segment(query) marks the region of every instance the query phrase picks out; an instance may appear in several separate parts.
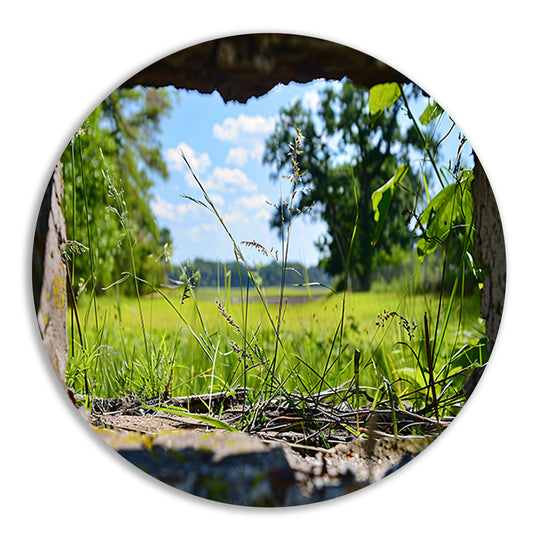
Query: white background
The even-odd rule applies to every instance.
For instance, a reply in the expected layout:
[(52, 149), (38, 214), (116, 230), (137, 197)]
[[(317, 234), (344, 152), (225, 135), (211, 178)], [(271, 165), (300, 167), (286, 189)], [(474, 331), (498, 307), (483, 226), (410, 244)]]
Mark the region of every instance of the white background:
[[(260, 2), (119, 2), (84, 2), (4, 2), (0, 12), (1, 76), (0, 150), (3, 193), (1, 197), (2, 279), (1, 461), (2, 521), (11, 530), (28, 531), (52, 526), (57, 531), (161, 531), (165, 530), (215, 531), (329, 530), (410, 531), (524, 531), (530, 527), (531, 497), (532, 358), (530, 301), (532, 172), (531, 167), (532, 92), (530, 15), (527, 2), (398, 1)], [(34, 223), (45, 185), (59, 156), (77, 127), (100, 101), (133, 73), (173, 51), (218, 36), (259, 31), (302, 33), (343, 43), (382, 59), (416, 81), (443, 105), (472, 143), (484, 165), (500, 206), (507, 244), (508, 288), (504, 319), (492, 360), (479, 388), (452, 427), (418, 459), (388, 479), (358, 493), (331, 502), (295, 509), (253, 510), (215, 504), (175, 491), (145, 476), (107, 449), (78, 417), (55, 380), (39, 338), (31, 296), (31, 252)]]

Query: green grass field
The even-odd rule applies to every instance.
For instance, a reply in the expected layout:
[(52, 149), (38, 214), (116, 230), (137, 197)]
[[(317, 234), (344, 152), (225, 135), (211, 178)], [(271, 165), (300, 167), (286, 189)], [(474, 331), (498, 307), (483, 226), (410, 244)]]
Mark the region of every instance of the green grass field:
[[(441, 430), (443, 418), (456, 415), (467, 397), (462, 388), (470, 372), (488, 361), (484, 324), (480, 317), (479, 296), (467, 296), (482, 284), (482, 272), (468, 252), (474, 227), (468, 193), (472, 172), (460, 176), (433, 199), (417, 221), (428, 225), (418, 239), (414, 260), (403, 263), (405, 273), (381, 279), (373, 292), (340, 294), (313, 283), (298, 287), (288, 285), (290, 231), (293, 218), (301, 213), (293, 204), (302, 180), (298, 159), (301, 136), (300, 131), (290, 151), (293, 167), (287, 213), (282, 226), (280, 248), (274, 255), (281, 272), (279, 287), (262, 289), (261, 281), (244, 258), (240, 246), (251, 246), (266, 256), (270, 253), (254, 240), (238, 243), (192, 168), (188, 166), (203, 198), (186, 197), (211, 212), (229, 237), (239, 268), (240, 289), (230, 289), (232, 275), (224, 274), (225, 286), (218, 289), (196, 288), (201, 272), (179, 274), (184, 284), (172, 291), (153, 285), (163, 283), (136, 252), (135, 225), (130, 222), (124, 191), (111, 174), (105, 173), (111, 209), (124, 231), (119, 244), (126, 252), (120, 278), (99, 276), (96, 259), (105, 257), (87, 230), (87, 246), (71, 246), (72, 268), (84, 260), (87, 282), (70, 287), (70, 350), (66, 378), (68, 387), (85, 396), (85, 405), (91, 407), (91, 397), (115, 398), (135, 394), (143, 400), (223, 392), (245, 388), (238, 428), (256, 427), (267, 412), (276, 418), (282, 404), (286, 413), (295, 412), (309, 417), (309, 406), (314, 406), (314, 423), (327, 411), (328, 424), (343, 426), (343, 410), (357, 410), (357, 432), (360, 406), (369, 413), (390, 412), (391, 432), (397, 434), (397, 413), (410, 411)], [(354, 269), (349, 260), (335, 282), (339, 287), (347, 286)], [(343, 255), (351, 258), (360, 214), (356, 214), (351, 240)], [(153, 263), (170, 259), (166, 245), (162, 255), (152, 254)], [(90, 226), (87, 211), (84, 220), (72, 220), (73, 227)], [(403, 430), (409, 432), (421, 421), (410, 418)], [(421, 266), (421, 262), (437, 248), (441, 254)], [(222, 413), (213, 412), (209, 395), (208, 415), (219, 419)], [(374, 211), (385, 217), (385, 207), (380, 202)], [(436, 283), (422, 282), (428, 272)]]
[[(371, 394), (361, 396), (359, 403), (368, 403), (367, 397), (376, 398), (385, 391), (384, 382), (391, 382), (398, 399), (414, 404), (427, 400), (427, 364), (423, 320), (426, 312), (432, 338), (438, 339), (446, 311), (445, 301), (439, 313), (439, 295), (403, 295), (396, 293), (347, 293), (343, 312), (343, 298), (324, 289), (314, 290), (310, 300), (307, 291), (297, 288), (287, 288), (288, 305), (283, 305), (275, 376), (267, 374), (276, 349), (276, 327), (279, 304), (271, 300), (278, 294), (274, 288), (266, 291), (268, 314), (262, 301), (242, 302), (240, 289), (227, 292), (214, 289), (194, 290), (183, 300), (183, 290), (167, 291), (140, 299), (140, 311), (137, 298), (120, 296), (118, 286), (96, 300), (99, 330), (95, 329), (93, 304), (86, 296), (79, 299), (78, 306), (82, 334), (81, 341), (74, 320), (74, 335), (67, 373), (68, 386), (73, 387), (76, 393), (112, 397), (135, 393), (145, 397), (156, 397), (164, 393), (175, 396), (214, 392), (245, 386), (260, 392), (272, 376), (280, 388), (308, 395), (343, 385), (357, 377), (358, 387)], [(464, 376), (453, 372), (483, 358), (483, 327), (479, 319), (479, 302), (477, 297), (464, 297), (456, 307), (450, 309), (446, 334), (435, 349), (434, 372), (447, 386), (458, 390), (464, 382)], [(385, 311), (397, 313), (382, 319), (382, 325), (376, 325)]]

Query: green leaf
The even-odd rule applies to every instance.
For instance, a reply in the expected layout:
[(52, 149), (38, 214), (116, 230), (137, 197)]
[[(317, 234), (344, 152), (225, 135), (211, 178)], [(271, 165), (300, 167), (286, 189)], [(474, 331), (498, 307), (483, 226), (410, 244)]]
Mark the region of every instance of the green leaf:
[(371, 117), (375, 117), (381, 115), (385, 108), (390, 108), (401, 95), (401, 91), (398, 83), (395, 82), (391, 83), (386, 83), (375, 85), (370, 89), (369, 102), (369, 108)]
[(428, 383), (424, 380), (424, 374), (425, 368), (403, 367), (397, 369), (397, 373), (400, 378), (405, 380), (411, 384), (415, 389), (423, 389)]
[(420, 117), (420, 121), (423, 125), (427, 126), (431, 122), (443, 113), (443, 110), (437, 102), (430, 102)]
[(417, 245), (417, 254), (421, 263), (425, 256), (435, 251), (448, 237), (453, 226), (460, 223), (469, 227), (473, 222), (473, 204), (470, 189), (470, 184), (473, 178), (473, 171), (463, 171), (461, 178), (456, 182), (446, 187), (435, 196), (422, 213), (419, 219), (419, 223), (426, 228), (423, 234), (419, 239)]
[(341, 425), (343, 428), (357, 437), (361, 436), (360, 435), (360, 432), (346, 424), (342, 423), (341, 424)]
[(372, 242), (372, 246), (376, 245), (380, 236), (385, 220), (389, 208), (396, 188), (407, 173), (409, 167), (403, 164), (397, 169), (393, 177), (389, 179), (386, 183), (372, 194), (372, 202), (374, 213), (374, 217), (376, 224), (375, 233)]
[(172, 414), (178, 414), (178, 415), (194, 419), (200, 420), (216, 428), (221, 429), (225, 429), (229, 431), (237, 432), (237, 429), (227, 424), (222, 421), (207, 415), (192, 413), (188, 412), (186, 409), (174, 406), (160, 407), (162, 406), (150, 406), (146, 404), (142, 404), (142, 407), (147, 409), (158, 410)]

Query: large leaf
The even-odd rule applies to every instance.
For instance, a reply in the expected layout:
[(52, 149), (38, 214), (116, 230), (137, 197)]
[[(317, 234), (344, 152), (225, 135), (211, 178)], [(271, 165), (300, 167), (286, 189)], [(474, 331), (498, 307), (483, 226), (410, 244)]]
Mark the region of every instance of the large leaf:
[(369, 109), (371, 117), (376, 117), (382, 114), (385, 108), (390, 108), (401, 95), (401, 91), (398, 83), (395, 82), (391, 83), (386, 83), (375, 85), (370, 89), (369, 102)]
[(376, 230), (372, 242), (372, 246), (376, 245), (380, 236), (385, 220), (388, 211), (396, 188), (408, 171), (408, 166), (402, 164), (397, 169), (393, 177), (389, 179), (386, 183), (372, 194), (372, 201), (374, 213), (374, 217), (376, 224)]
[(427, 255), (434, 252), (439, 246), (443, 244), (449, 235), (454, 225), (459, 224), (470, 226), (473, 220), (473, 204), (470, 189), (470, 184), (474, 174), (470, 171), (464, 171), (461, 179), (445, 188), (437, 194), (424, 210), (419, 218), (419, 222), (424, 229), (423, 234), (419, 239), (417, 245), (417, 252), (418, 258), (422, 262)]

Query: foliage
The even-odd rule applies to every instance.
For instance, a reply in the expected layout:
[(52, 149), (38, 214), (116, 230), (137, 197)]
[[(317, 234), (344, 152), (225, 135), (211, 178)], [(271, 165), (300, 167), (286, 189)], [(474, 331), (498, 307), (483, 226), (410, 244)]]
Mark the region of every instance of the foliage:
[[(441, 256), (441, 279), (439, 305), (430, 331), (428, 316), (424, 313), (424, 335), (426, 367), (435, 416), (439, 419), (438, 400), (435, 382), (442, 372), (446, 377), (452, 368), (460, 368), (462, 363), (457, 364), (460, 352), (471, 352), (479, 347), (478, 357), (469, 363), (473, 366), (479, 366), (487, 362), (486, 339), (480, 339), (478, 346), (465, 346), (451, 356), (444, 340), (450, 328), (450, 315), (457, 309), (462, 310), (465, 295), (471, 287), (470, 279), (476, 278), (481, 288), (484, 273), (475, 260), (474, 249), (474, 236), (473, 201), (470, 189), (474, 171), (461, 168), (460, 159), (463, 141), (459, 143), (456, 165), (446, 171), (437, 167), (435, 159), (435, 150), (431, 149), (428, 137), (424, 136), (413, 115), (403, 89), (398, 84), (388, 84), (384, 86), (377, 85), (371, 89), (371, 113), (376, 116), (383, 112), (385, 107), (392, 105), (401, 97), (418, 135), (425, 146), (424, 158), (428, 158), (442, 187), (432, 198), (428, 195), (428, 202), (419, 215), (416, 204), (414, 210), (405, 210), (401, 213), (408, 216), (407, 224), (414, 218), (414, 230), (418, 231), (416, 252), (420, 263), (438, 250)], [(404, 170), (400, 166), (395, 176), (386, 186), (386, 191), (378, 190), (373, 193), (375, 218), (379, 227), (383, 227), (388, 205), (395, 190), (395, 183)], [(434, 102), (430, 102), (420, 117), (421, 124), (428, 125), (442, 114), (442, 109)], [(440, 374), (435, 373), (435, 364), (439, 360), (447, 360)], [(446, 279), (452, 279), (448, 285)]]
[[(240, 287), (241, 281), (244, 285), (248, 285), (248, 276), (247, 272), (241, 273), (242, 281), (239, 277), (239, 266), (237, 261), (223, 263), (197, 258), (183, 266), (185, 275), (181, 267), (174, 266), (169, 269), (169, 276), (174, 279), (189, 277), (194, 273), (199, 271), (198, 287), (222, 287), (227, 284), (231, 287)], [(307, 269), (307, 276), (311, 279), (324, 285), (331, 285), (331, 278), (323, 271), (317, 267), (310, 267), (306, 269), (302, 264), (295, 262), (289, 262), (287, 266), (286, 282), (288, 286), (300, 284), (305, 282), (305, 273)], [(253, 270), (262, 287), (274, 287), (279, 286), (281, 271), (279, 266), (274, 260), (268, 261), (264, 264), (260, 261)]]
[[(401, 210), (412, 204), (416, 186), (415, 177), (408, 167), (409, 148), (423, 149), (423, 146), (411, 127), (403, 129), (398, 118), (402, 106), (396, 101), (390, 104), (390, 109), (383, 108), (377, 117), (368, 114), (369, 92), (355, 86), (348, 79), (337, 92), (330, 87), (323, 91), (317, 117), (304, 108), (300, 100), (282, 110), (274, 134), (267, 140), (264, 162), (278, 165), (271, 177), (277, 179), (290, 163), (288, 156), (280, 155), (278, 147), (287, 145), (289, 132), (296, 127), (301, 130), (304, 138), (300, 160), (303, 184), (310, 187), (310, 193), (301, 197), (297, 207), (313, 206), (328, 226), (328, 235), (322, 237), (316, 244), (323, 255), (321, 266), (331, 275), (343, 274), (349, 265), (352, 270), (347, 282), (350, 287), (365, 290), (370, 289), (372, 265), (372, 246), (388, 254), (396, 243), (407, 249), (412, 243), (412, 236), (406, 231), (400, 214)], [(379, 243), (375, 239), (376, 229), (371, 194), (391, 178), (402, 163), (406, 172), (395, 183), (399, 188), (386, 206), (392, 214), (388, 226), (379, 228)], [(350, 157), (348, 162), (339, 161), (332, 146), (335, 141), (339, 149)], [(349, 247), (356, 220), (358, 224), (354, 245)], [(352, 257), (346, 256), (351, 248)], [(390, 98), (382, 101), (388, 105)], [(275, 219), (272, 225), (280, 225)]]
[(458, 228), (465, 227), (469, 230), (467, 237), (467, 247), (471, 252), (473, 248), (473, 234), (471, 230), (473, 225), (473, 205), (470, 188), (474, 173), (470, 170), (464, 170), (459, 173), (454, 182), (442, 189), (429, 203), (418, 218), (418, 225), (424, 229), (417, 243), (417, 253), (422, 261), (427, 255), (435, 251), (439, 245), (442, 246)]
[[(401, 214), (406, 217), (407, 226), (414, 219), (414, 229), (419, 231), (416, 248), (418, 257), (421, 262), (429, 255), (440, 249), (442, 253), (443, 264), (441, 289), (445, 290), (446, 286), (445, 281), (450, 272), (456, 282), (461, 275), (465, 286), (472, 283), (464, 283), (468, 272), (479, 281), (483, 275), (474, 258), (474, 236), (473, 203), (470, 189), (474, 171), (461, 168), (460, 161), (463, 139), (459, 144), (456, 166), (446, 170), (438, 168), (435, 159), (436, 146), (432, 150), (430, 136), (423, 134), (410, 109), (408, 100), (402, 88), (396, 83), (375, 85), (370, 91), (370, 117), (377, 117), (401, 98), (413, 123), (418, 136), (425, 147), (424, 158), (428, 158), (442, 188), (433, 198), (429, 197), (426, 176), (422, 170), (422, 177), (426, 182), (428, 202), (419, 216), (416, 203), (413, 209), (404, 209)], [(384, 225), (393, 196), (405, 173), (405, 169), (402, 165), (397, 168), (395, 175), (382, 187), (372, 194), (374, 216), (377, 226), (376, 239)], [(422, 124), (426, 126), (439, 117), (444, 111), (435, 101), (430, 101), (419, 119)]]
[[(209, 379), (213, 365), (166, 300), (156, 294), (152, 299), (142, 299), (141, 303), (155, 360), (160, 361), (153, 372), (160, 372), (159, 388), (148, 393), (147, 380), (142, 353), (145, 344), (140, 329), (136, 298), (108, 291), (97, 298), (100, 319), (108, 312), (103, 335), (95, 338), (100, 343), (99, 352), (108, 369), (104, 374), (109, 376), (114, 385), (106, 390), (108, 396), (123, 396), (130, 393), (158, 395), (163, 391), (172, 372), (171, 395), (176, 396), (209, 392)], [(383, 353), (390, 353), (395, 367), (402, 368), (417, 363), (412, 354), (406, 347), (393, 345), (399, 340), (410, 341), (399, 321), (387, 323), (385, 328), (376, 326), (379, 316), (387, 308), (418, 323), (412, 345), (416, 347), (423, 332), (422, 321), (425, 310), (432, 318), (437, 313), (438, 298), (426, 295), (416, 295), (402, 300), (402, 293), (348, 293), (345, 325), (346, 343), (359, 347), (365, 363), (380, 342)], [(298, 355), (317, 370), (324, 366), (324, 355), (335, 333), (342, 304), (341, 299), (322, 292), (322, 299), (298, 305), (289, 304), (284, 313), (284, 338), (288, 351), (292, 356), (280, 362), (280, 374), (287, 375), (295, 362), (294, 355)], [(239, 336), (221, 314), (215, 301), (216, 297), (227, 312), (241, 328), (241, 304), (226, 300), (225, 288), (219, 289), (193, 289), (208, 332), (222, 337), (219, 347), (220, 357), (216, 360), (214, 391), (224, 390), (224, 376), (232, 373), (240, 362), (229, 341), (239, 341)], [(462, 317), (456, 312), (450, 325), (449, 346), (458, 343), (456, 350), (468, 342), (476, 344), (480, 299), (476, 296), (469, 296), (463, 302)], [(198, 323), (194, 298), (189, 298), (182, 302), (182, 288), (172, 291), (164, 289), (163, 293), (179, 310), (187, 323)], [(249, 302), (248, 307), (248, 325), (254, 332), (259, 323), (266, 325), (266, 318), (261, 302)], [(81, 352), (77, 350), (73, 359), (69, 361), (69, 386), (75, 386), (76, 392), (84, 392), (83, 375), (76, 372), (76, 362)], [(274, 336), (261, 326), (255, 339), (262, 344), (266, 355), (273, 344)], [(333, 387), (351, 378), (350, 366), (338, 375), (329, 375), (328, 380)], [(375, 370), (368, 364), (362, 375), (363, 385), (376, 386)], [(87, 334), (95, 332), (93, 315), (89, 313), (87, 319)], [(89, 300), (85, 296), (79, 302), (81, 314), (85, 315)], [(98, 378), (94, 383), (96, 396), (103, 394)], [(230, 291), (230, 298), (240, 298), (240, 289), (235, 288)], [(115, 375), (111, 361), (122, 369)], [(291, 390), (299, 384), (293, 375)], [(261, 369), (257, 367), (249, 372), (260, 375)], [(307, 386), (312, 387), (316, 382), (311, 377)], [(97, 358), (93, 359), (91, 368), (96, 369)], [(476, 356), (472, 351), (469, 356), (472, 363)], [(299, 369), (300, 375), (306, 376), (305, 369)], [(461, 362), (468, 366), (468, 360), (465, 356)], [(242, 378), (234, 384), (242, 386)], [(463, 383), (456, 379), (459, 389)]]
[[(162, 253), (165, 242), (170, 245), (168, 232), (161, 234), (149, 206), (150, 196), (149, 190), (155, 176), (168, 179), (168, 171), (162, 158), (158, 136), (160, 129), (161, 119), (170, 110), (170, 100), (167, 91), (136, 88), (116, 90), (99, 105), (87, 119), (61, 157), (64, 169), (65, 195), (63, 203), (67, 222), (67, 236), (70, 241), (85, 245), (92, 261), (77, 261), (74, 254), (72, 266), (73, 285), (83, 287), (93, 277), (96, 293), (120, 277), (121, 272), (131, 268), (130, 255), (126, 248), (119, 246), (128, 231), (134, 240), (133, 254), (139, 274), (163, 281), (164, 267), (155, 259)], [(109, 207), (114, 201), (110, 198), (106, 173), (117, 180), (117, 187), (127, 200), (129, 227), (125, 228)], [(131, 286), (127, 289), (133, 294), (135, 288)]]
[[(473, 225), (471, 221), (470, 172), (459, 169), (450, 173), (450, 181), (423, 206), (417, 204), (407, 213), (414, 221), (406, 231), (420, 244), (419, 258), (432, 260), (440, 254), (443, 280), (458, 264), (449, 293), (440, 285), (440, 293), (416, 295), (407, 288), (396, 294), (378, 294), (329, 291), (329, 298), (299, 306), (286, 305), (287, 285), (292, 268), (287, 261), (293, 220), (311, 206), (304, 197), (312, 193), (304, 181), (301, 131), (297, 130), (296, 140), (290, 144), (289, 158), (292, 169), (287, 199), (280, 197), (277, 210), (281, 242), (280, 255), (253, 240), (237, 243), (198, 177), (190, 170), (202, 194), (202, 199), (188, 198), (211, 212), (229, 236), (235, 257), (239, 287), (232, 291), (231, 274), (224, 273), (224, 286), (217, 286), (215, 297), (202, 298), (202, 289), (195, 288), (202, 272), (181, 271), (182, 282), (173, 290), (164, 290), (150, 278), (142, 278), (135, 262), (133, 233), (129, 230), (127, 198), (109, 172), (105, 173), (112, 200), (111, 210), (125, 231), (122, 247), (128, 252), (131, 268), (108, 289), (115, 292), (115, 299), (82, 294), (75, 302), (79, 307), (79, 340), (73, 344), (67, 372), (67, 384), (86, 394), (87, 402), (93, 395), (114, 396), (135, 392), (145, 398), (163, 397), (245, 389), (249, 396), (235, 425), (240, 429), (257, 430), (266, 411), (286, 406), (292, 412), (307, 414), (308, 405), (320, 406), (322, 416), (350, 405), (358, 419), (348, 431), (361, 435), (359, 411), (390, 413), (393, 432), (417, 433), (416, 422), (400, 428), (400, 416), (411, 413), (440, 432), (463, 405), (466, 373), (489, 360), (479, 313), (479, 295), (466, 296), (466, 270), (475, 264), (471, 251)], [(384, 241), (400, 208), (403, 182), (408, 176), (398, 159), (399, 166), (391, 170), (389, 180), (361, 198), (358, 191), (352, 194), (356, 216), (366, 202), (376, 226), (364, 235)], [(268, 303), (257, 271), (242, 254), (243, 245), (272, 256), (281, 273), (275, 306)], [(358, 240), (359, 224), (357, 217), (348, 226), (351, 234), (343, 249), (348, 265), (362, 245)], [(311, 421), (318, 432), (329, 431), (338, 423), (338, 418)], [(135, 298), (126, 297), (120, 292), (128, 280), (136, 287)], [(388, 255), (401, 263), (405, 250), (397, 244)], [(220, 423), (210, 406), (205, 420), (220, 427)], [(152, 293), (150, 299), (141, 298), (138, 288), (143, 286)], [(448, 261), (458, 244), (459, 259), (455, 262)], [(382, 96), (383, 105), (399, 105)], [(342, 164), (333, 169), (332, 176), (343, 171)], [(432, 144), (423, 137), (419, 140), (426, 148)], [(379, 261), (387, 265), (386, 250)], [(313, 279), (301, 285), (313, 287)], [(352, 175), (351, 183), (362, 189)], [(236, 292), (238, 303), (231, 302)]]
[(372, 194), (372, 202), (374, 213), (374, 219), (376, 223), (375, 233), (372, 242), (374, 247), (379, 239), (384, 223), (386, 215), (390, 207), (395, 192), (408, 170), (406, 166), (402, 163), (398, 168), (392, 178)]

